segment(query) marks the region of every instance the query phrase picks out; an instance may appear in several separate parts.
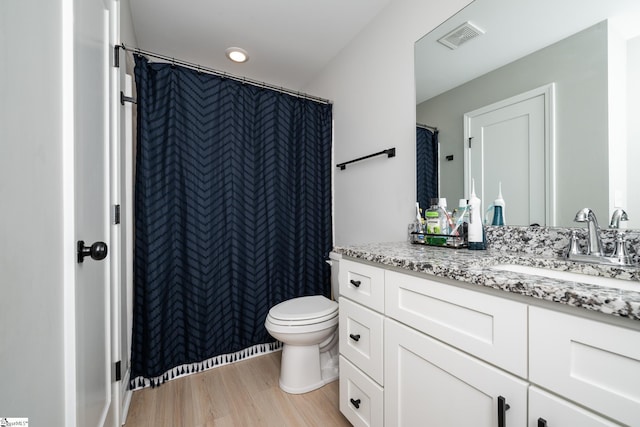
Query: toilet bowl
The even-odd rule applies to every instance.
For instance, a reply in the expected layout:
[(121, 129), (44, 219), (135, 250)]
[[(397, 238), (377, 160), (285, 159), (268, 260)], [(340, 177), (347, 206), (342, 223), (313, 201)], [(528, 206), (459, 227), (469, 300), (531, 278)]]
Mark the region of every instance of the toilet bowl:
[(265, 322), (265, 326), (270, 335), (283, 343), (279, 384), (283, 391), (294, 394), (305, 393), (316, 389), (338, 378), (338, 339), (337, 335), (338, 317), (338, 303), (320, 295), (294, 298), (283, 302), (271, 308)]

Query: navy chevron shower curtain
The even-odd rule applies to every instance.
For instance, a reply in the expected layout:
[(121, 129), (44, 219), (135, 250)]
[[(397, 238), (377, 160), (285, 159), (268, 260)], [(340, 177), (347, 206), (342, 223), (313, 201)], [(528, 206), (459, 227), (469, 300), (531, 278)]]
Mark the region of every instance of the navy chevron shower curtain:
[(247, 348), (272, 341), (263, 324), (270, 307), (291, 297), (330, 293), (330, 268), (325, 262), (332, 247), (331, 168), (332, 106), (169, 64), (153, 63), (137, 54), (135, 72), (138, 102), (138, 135), (135, 204), (134, 316), (132, 354), (132, 386), (157, 385), (177, 374), (207, 368), (212, 358), (228, 355), (226, 360), (242, 357)]
[(422, 127), (416, 127), (416, 151), (417, 199), (419, 206), (425, 211), (430, 205), (430, 199), (439, 197), (438, 192), (438, 133)]

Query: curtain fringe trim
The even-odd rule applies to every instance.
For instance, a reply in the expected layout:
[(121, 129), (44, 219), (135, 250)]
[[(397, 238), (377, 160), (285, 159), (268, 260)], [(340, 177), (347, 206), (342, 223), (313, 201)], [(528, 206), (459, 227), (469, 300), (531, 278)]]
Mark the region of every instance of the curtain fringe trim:
[(168, 381), (222, 366), (280, 350), (283, 347), (281, 342), (277, 341), (272, 343), (258, 344), (233, 353), (220, 355), (198, 362), (180, 365), (169, 370), (157, 377), (147, 378), (139, 376), (129, 381), (129, 389), (133, 391), (149, 387), (155, 388), (163, 384)]

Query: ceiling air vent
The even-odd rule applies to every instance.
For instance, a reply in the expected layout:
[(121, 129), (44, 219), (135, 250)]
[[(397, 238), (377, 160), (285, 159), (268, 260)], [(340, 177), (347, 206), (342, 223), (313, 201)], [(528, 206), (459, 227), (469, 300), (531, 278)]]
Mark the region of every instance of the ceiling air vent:
[(438, 42), (449, 48), (453, 50), (457, 48), (464, 43), (480, 35), (484, 34), (484, 31), (480, 29), (471, 23), (467, 21), (438, 40)]

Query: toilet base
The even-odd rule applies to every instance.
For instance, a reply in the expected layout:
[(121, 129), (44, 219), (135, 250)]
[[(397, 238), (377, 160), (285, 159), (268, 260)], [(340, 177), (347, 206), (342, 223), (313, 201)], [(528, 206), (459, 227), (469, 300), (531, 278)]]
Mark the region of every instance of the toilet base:
[(338, 379), (338, 364), (337, 355), (332, 355), (330, 351), (320, 353), (318, 345), (300, 346), (285, 344), (283, 346), (279, 384), (280, 388), (284, 391), (291, 394), (300, 394), (309, 392), (317, 389), (328, 383)]

